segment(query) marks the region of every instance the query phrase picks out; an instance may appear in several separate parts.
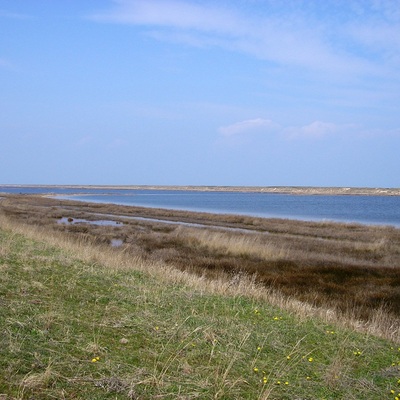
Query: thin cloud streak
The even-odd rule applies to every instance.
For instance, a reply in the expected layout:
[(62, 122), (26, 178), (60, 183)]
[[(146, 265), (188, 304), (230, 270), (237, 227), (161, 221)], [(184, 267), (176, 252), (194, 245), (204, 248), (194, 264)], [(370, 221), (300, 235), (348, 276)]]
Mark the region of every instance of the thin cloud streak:
[(19, 20), (32, 19), (33, 17), (29, 15), (25, 14), (9, 12), (8, 11), (0, 10), (0, 18), (19, 19)]
[(182, 29), (194, 29), (200, 31), (212, 31), (220, 33), (235, 34), (237, 27), (241, 25), (241, 20), (228, 10), (212, 6), (202, 6), (185, 1), (173, 0), (153, 0), (150, 2), (147, 0), (116, 0), (117, 7), (109, 12), (95, 14), (91, 16), (92, 19), (100, 21), (144, 25), (159, 26), (163, 26)]
[(234, 137), (245, 136), (249, 137), (257, 133), (272, 134), (287, 140), (321, 140), (328, 137), (342, 135), (351, 135), (360, 138), (374, 137), (393, 136), (400, 136), (400, 129), (383, 130), (379, 129), (372, 130), (356, 124), (336, 124), (332, 122), (327, 122), (318, 120), (302, 126), (284, 126), (278, 123), (268, 119), (256, 118), (238, 122), (218, 128), (218, 133), (223, 137), (227, 139)]
[(245, 133), (249, 133), (257, 131), (269, 131), (278, 129), (279, 125), (268, 119), (256, 118), (257, 119), (252, 119), (238, 122), (230, 125), (221, 127), (217, 130), (224, 136), (231, 136)]
[(4, 58), (0, 58), (0, 68), (11, 71), (13, 71), (17, 69), (16, 65), (14, 64), (9, 60)]
[(86, 147), (93, 142), (93, 136), (91, 135), (86, 135), (78, 139), (75, 143), (75, 147), (80, 148)]
[(319, 121), (315, 121), (307, 125), (300, 127), (291, 127), (285, 129), (285, 133), (288, 137), (293, 138), (300, 138), (319, 139), (338, 132), (340, 128), (336, 124), (328, 122)]
[[(360, 23), (356, 30), (351, 31), (346, 25), (329, 23), (310, 14), (300, 16), (285, 10), (281, 13), (258, 16), (242, 13), (237, 9), (220, 7), (206, 3), (201, 4), (188, 1), (170, 0), (117, 0), (113, 9), (107, 12), (94, 14), (90, 18), (97, 21), (138, 25), (151, 28), (151, 35), (156, 38), (199, 46), (218, 46), (233, 51), (240, 51), (261, 59), (280, 64), (338, 74), (378, 74), (381, 69), (380, 62), (375, 61), (347, 49), (347, 40), (352, 39), (357, 45), (372, 46), (381, 45), (381, 43), (370, 43), (365, 37), (368, 33), (369, 25)], [(386, 25), (387, 34), (380, 30), (385, 37), (395, 28)], [(339, 32), (341, 37), (341, 41), (331, 39)]]
[(351, 26), (348, 30), (349, 34), (359, 45), (369, 52), (370, 56), (376, 56), (377, 53), (381, 59), (382, 59), (390, 65), (400, 67), (400, 32), (399, 23), (395, 26), (380, 22), (368, 26), (364, 24)]

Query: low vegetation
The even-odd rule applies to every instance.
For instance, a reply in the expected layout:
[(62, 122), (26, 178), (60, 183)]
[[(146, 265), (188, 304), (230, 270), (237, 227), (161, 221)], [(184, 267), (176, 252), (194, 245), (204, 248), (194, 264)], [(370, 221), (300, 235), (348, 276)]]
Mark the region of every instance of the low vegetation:
[[(394, 399), (400, 396), (400, 343), (390, 340), (348, 328), (337, 319), (329, 319), (333, 312), (317, 316), (307, 305), (276, 293), (243, 274), (206, 278), (181, 271), (160, 260), (145, 259), (106, 244), (94, 243), (92, 236), (85, 233), (68, 235), (64, 232), (21, 223), (2, 216), (0, 223), (0, 399), (292, 399)], [(188, 240), (200, 240), (202, 248), (214, 248), (205, 237), (195, 238), (188, 236)], [(222, 253), (236, 253), (231, 248), (232, 243), (224, 242)], [(212, 243), (218, 236), (209, 238)]]
[[(389, 326), (387, 335), (396, 335), (399, 329), (400, 307), (400, 230), (392, 227), (369, 226), (358, 224), (321, 223), (187, 212), (57, 200), (38, 196), (5, 196), (1, 202), (3, 213), (11, 220), (44, 227), (47, 231), (62, 232), (71, 238), (82, 239), (94, 244), (121, 243), (119, 250), (133, 257), (152, 262), (161, 262), (175, 268), (212, 279), (223, 279), (230, 281), (240, 275), (248, 275), (268, 291), (272, 289), (313, 307), (328, 309), (350, 318), (370, 323), (376, 321), (376, 315), (384, 313)], [(119, 225), (103, 225), (94, 223), (99, 220), (120, 221)], [(70, 219), (71, 223), (59, 223), (61, 218)], [(168, 224), (167, 221), (187, 224)], [(78, 218), (87, 222), (76, 223)]]

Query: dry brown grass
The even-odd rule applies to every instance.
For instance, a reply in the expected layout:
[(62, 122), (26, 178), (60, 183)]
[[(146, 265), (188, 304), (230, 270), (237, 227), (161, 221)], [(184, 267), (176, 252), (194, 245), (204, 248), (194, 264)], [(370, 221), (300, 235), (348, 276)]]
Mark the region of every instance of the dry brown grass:
[[(145, 209), (119, 206), (67, 202), (31, 196), (9, 196), (2, 204), (3, 213), (8, 216), (0, 224), (16, 231), (20, 230), (78, 254), (93, 264), (100, 263), (110, 265), (114, 268), (134, 268), (144, 270), (163, 279), (186, 283), (207, 291), (229, 294), (241, 294), (264, 299), (306, 318), (314, 316), (382, 336), (398, 339), (400, 322), (400, 230), (388, 227), (373, 227), (351, 224), (335, 224), (269, 220), (253, 218)], [(59, 217), (84, 218), (90, 220), (101, 219), (93, 213), (114, 214), (114, 219), (125, 223), (118, 227), (83, 225), (62, 225), (56, 223)], [(213, 227), (205, 229), (126, 219), (120, 216), (141, 216), (207, 224)], [(110, 241), (114, 238), (122, 239), (124, 243), (120, 248), (111, 248)], [(249, 233), (225, 230), (224, 227), (248, 229)]]
[(37, 373), (30, 373), (22, 380), (21, 385), (22, 390), (29, 389), (42, 389), (48, 387), (52, 382), (55, 378), (54, 374), (50, 364), (43, 372)]
[(276, 244), (272, 244), (265, 240), (262, 240), (262, 236), (246, 235), (242, 233), (220, 232), (205, 230), (195, 230), (182, 227), (179, 227), (174, 231), (177, 238), (184, 236), (192, 248), (197, 247), (205, 247), (208, 251), (226, 255), (245, 257), (254, 257), (270, 261), (274, 260), (285, 259), (288, 255), (288, 251), (281, 246), (280, 247)]

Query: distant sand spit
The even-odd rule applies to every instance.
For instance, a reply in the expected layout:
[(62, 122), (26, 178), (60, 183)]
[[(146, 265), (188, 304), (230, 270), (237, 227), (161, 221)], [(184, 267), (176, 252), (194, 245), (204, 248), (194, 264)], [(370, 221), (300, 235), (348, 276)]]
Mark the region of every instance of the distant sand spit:
[(83, 189), (102, 189), (149, 190), (171, 190), (194, 191), (223, 192), (247, 192), (270, 193), (284, 194), (303, 195), (357, 195), (390, 196), (400, 196), (400, 188), (396, 188), (342, 187), (319, 187), (297, 186), (189, 186), (168, 186), (146, 185), (0, 185), (6, 187), (14, 187), (47, 188), (45, 189), (54, 188)]

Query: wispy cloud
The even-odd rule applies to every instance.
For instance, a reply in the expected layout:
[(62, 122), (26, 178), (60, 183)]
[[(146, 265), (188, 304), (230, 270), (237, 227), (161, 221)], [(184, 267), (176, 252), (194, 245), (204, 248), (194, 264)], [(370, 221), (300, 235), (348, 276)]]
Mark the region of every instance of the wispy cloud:
[(291, 126), (285, 126), (269, 119), (257, 118), (238, 122), (218, 128), (218, 133), (227, 139), (234, 137), (245, 136), (250, 137), (257, 133), (267, 133), (275, 135), (287, 140), (319, 140), (336, 135), (355, 135), (359, 137), (364, 137), (374, 135), (394, 135), (400, 131), (396, 130), (385, 131), (381, 130), (377, 131), (372, 131), (355, 124), (337, 124), (330, 122), (318, 121), (314, 121), (305, 125)]
[(87, 146), (93, 142), (93, 138), (92, 135), (85, 135), (78, 139), (75, 143), (75, 147), (80, 148), (86, 147)]
[(400, 22), (396, 26), (381, 21), (370, 24), (372, 25), (356, 24), (348, 28), (349, 36), (354, 40), (366, 51), (371, 55), (375, 56), (378, 55), (380, 59), (383, 59), (388, 62), (400, 65)]
[(20, 20), (26, 19), (30, 19), (33, 17), (27, 14), (26, 14), (11, 12), (4, 10), (0, 10), (0, 18), (21, 19)]
[[(330, 15), (326, 7), (316, 4), (317, 12), (310, 6), (310, 2), (288, 0), (284, 5), (277, 6), (277, 2), (266, 0), (264, 6), (259, 8), (269, 11), (256, 15), (247, 7), (240, 9), (240, 2), (232, 2), (229, 8), (214, 2), (203, 2), (176, 0), (116, 0), (110, 10), (92, 15), (93, 20), (106, 22), (132, 24), (146, 28), (151, 35), (158, 39), (182, 42), (195, 46), (218, 46), (233, 51), (240, 51), (274, 63), (339, 74), (367, 74), (380, 72), (382, 58), (376, 48), (391, 52), (396, 50), (399, 35), (393, 35), (398, 29), (398, 21), (389, 20), (386, 16), (388, 7), (378, 5), (385, 2), (372, 0), (350, 2), (346, 10), (336, 10), (337, 17)], [(381, 19), (375, 19), (372, 29), (370, 20), (364, 19), (365, 9), (374, 7)], [(348, 12), (355, 18), (355, 24), (342, 16)], [(361, 46), (369, 51), (359, 51)], [(374, 58), (367, 53), (374, 52)]]
[(115, 139), (113, 139), (108, 145), (109, 148), (112, 149), (117, 149), (121, 148), (126, 147), (128, 143), (125, 139), (117, 138)]
[(0, 68), (11, 69), (15, 68), (14, 67), (14, 66), (9, 60), (2, 58), (0, 58)]
[(178, 0), (115, 0), (116, 7), (109, 11), (101, 13), (93, 14), (91, 18), (99, 21), (125, 23), (132, 24), (156, 26), (164, 26), (183, 29), (194, 29), (200, 31), (211, 31), (218, 32), (233, 33), (240, 22), (235, 15), (226, 9), (208, 5), (201, 5), (193, 2)]
[(284, 129), (284, 133), (290, 138), (304, 138), (317, 139), (322, 138), (331, 134), (338, 132), (342, 127), (330, 122), (315, 121), (307, 125), (296, 127), (289, 127)]
[(218, 128), (219, 133), (225, 136), (230, 136), (247, 133), (251, 133), (263, 131), (269, 131), (279, 129), (279, 125), (268, 119), (257, 118), (255, 119), (251, 119), (238, 122), (225, 126)]

